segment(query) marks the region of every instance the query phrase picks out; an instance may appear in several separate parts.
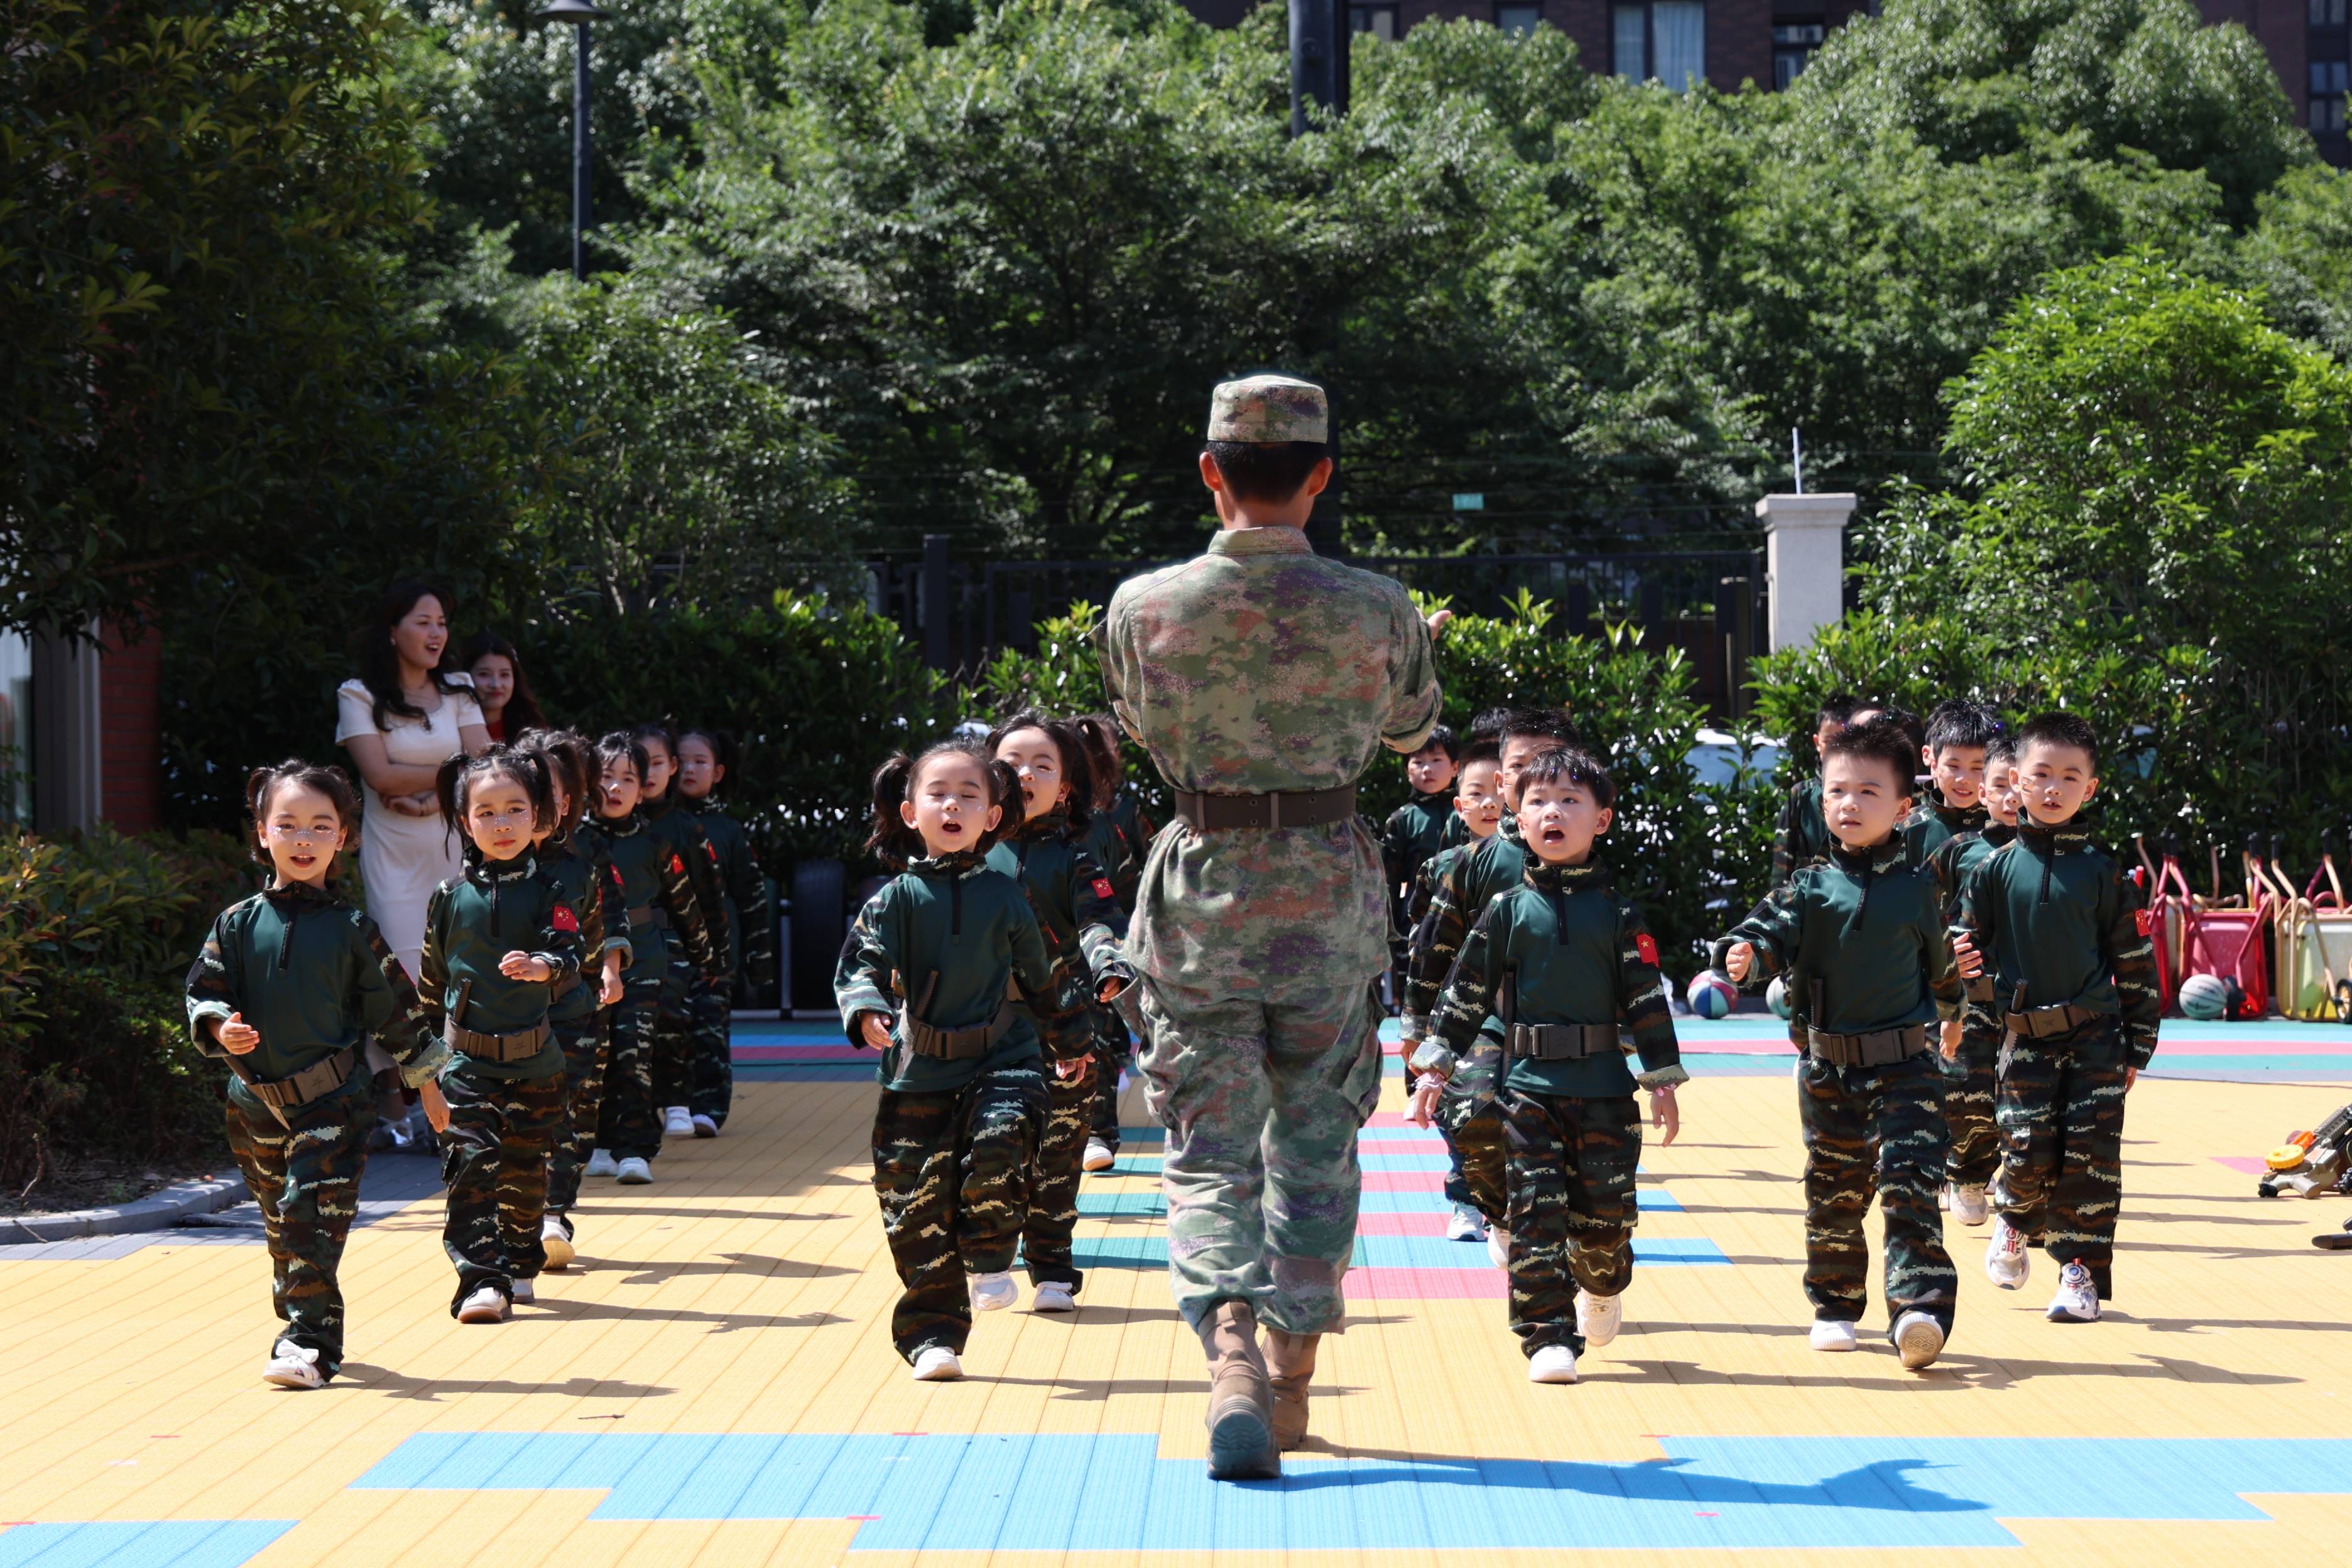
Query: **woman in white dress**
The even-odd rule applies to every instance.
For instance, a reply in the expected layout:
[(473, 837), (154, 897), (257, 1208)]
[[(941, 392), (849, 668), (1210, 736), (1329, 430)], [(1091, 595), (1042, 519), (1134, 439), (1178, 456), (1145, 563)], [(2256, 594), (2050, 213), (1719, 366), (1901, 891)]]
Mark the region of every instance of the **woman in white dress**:
[[(489, 745), (488, 732), (465, 676), (441, 668), (449, 636), (446, 598), (426, 584), (405, 582), (394, 584), (353, 638), (352, 652), (361, 675), (339, 688), (337, 742), (347, 749), (364, 783), (360, 859), (367, 911), (413, 979), (420, 971), (426, 902), (435, 889), (462, 868), (460, 841), (443, 823), (434, 791), (439, 763), (457, 752), (479, 752)], [(404, 1129), (407, 1110), (395, 1079), (379, 1111), (385, 1121)], [(371, 1041), (369, 1065), (380, 1072), (393, 1065)]]

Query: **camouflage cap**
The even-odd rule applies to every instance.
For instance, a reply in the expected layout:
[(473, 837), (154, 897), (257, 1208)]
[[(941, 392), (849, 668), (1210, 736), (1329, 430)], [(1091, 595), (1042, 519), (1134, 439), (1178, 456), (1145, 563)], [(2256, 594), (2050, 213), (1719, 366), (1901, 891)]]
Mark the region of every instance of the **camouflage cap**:
[(1328, 410), (1324, 389), (1312, 383), (1277, 374), (1264, 374), (1220, 384), (1213, 392), (1207, 440), (1260, 444), (1328, 441)]

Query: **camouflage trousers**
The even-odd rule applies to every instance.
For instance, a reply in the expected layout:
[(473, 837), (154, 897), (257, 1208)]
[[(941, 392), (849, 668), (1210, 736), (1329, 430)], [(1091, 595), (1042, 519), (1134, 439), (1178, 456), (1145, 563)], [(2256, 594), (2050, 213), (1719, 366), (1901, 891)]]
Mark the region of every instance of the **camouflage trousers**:
[(1945, 1111), (1950, 1137), (1946, 1166), (1947, 1180), (1956, 1185), (1989, 1185), (2000, 1160), (2000, 1140), (1995, 1118), (1997, 1040), (1971, 1032), (1964, 1036), (1957, 1059), (1942, 1064), (1945, 1079)]
[(467, 1296), (488, 1283), (507, 1289), (515, 1279), (534, 1279), (545, 1266), (541, 1232), (544, 1214), (551, 1154), (565, 1113), (565, 1074), (519, 1079), (490, 1079), (460, 1060), (444, 1072), (439, 1084), (450, 1108), (450, 1126), (440, 1137), (447, 1207), (444, 1247), (459, 1272), (451, 1313)]
[(1072, 1250), (1083, 1154), (1096, 1100), (1095, 1073), (1072, 1082), (1056, 1078), (1049, 1066), (1042, 1069), (1048, 1091), (1048, 1110), (1037, 1145), (1028, 1185), (1027, 1215), (1022, 1231), (1022, 1253), (1032, 1285), (1053, 1281), (1064, 1282), (1074, 1291), (1083, 1287), (1084, 1274), (1073, 1262)]
[(687, 1102), (692, 1114), (709, 1117), (723, 1128), (731, 1106), (733, 1082), (731, 1062), (730, 1026), (732, 979), (712, 982), (698, 974), (692, 976), (685, 1004), (688, 1030), (689, 1084)]
[(1874, 1194), (1880, 1204), (1884, 1230), (1884, 1289), (1890, 1321), (1909, 1310), (1927, 1311), (1949, 1332), (1957, 1292), (1957, 1275), (1944, 1244), (1937, 1196), (1946, 1166), (1945, 1080), (1939, 1058), (1932, 1049), (1894, 1064), (1870, 1068), (1835, 1067), (1810, 1055), (1803, 1059), (1799, 1078), (1801, 1118), (1805, 1143), (1806, 1249), (1805, 1289), (1818, 1320), (1860, 1322), (1868, 1303), (1868, 1249), (1864, 1223)]
[(654, 1097), (653, 1059), (657, 996), (653, 985), (638, 983), (628, 985), (622, 1001), (607, 1010), (608, 1043), (605, 1074), (595, 1142), (618, 1159), (635, 1156), (650, 1160), (660, 1153), (663, 1123)]
[(355, 1215), (369, 1134), (375, 1121), (372, 1080), (363, 1071), (342, 1091), (300, 1109), (290, 1130), (264, 1110), (246, 1110), (233, 1096), (226, 1106), (226, 1128), (231, 1152), (263, 1216), (271, 1267), (273, 1310), (287, 1327), (273, 1338), (319, 1352), (317, 1369), (330, 1378), (340, 1370), (343, 1347), (344, 1305), (338, 1278), (339, 1264)]
[(1578, 1288), (1600, 1298), (1619, 1295), (1630, 1282), (1633, 1266), (1632, 1233), (1637, 1220), (1635, 1182), (1642, 1139), (1642, 1121), (1633, 1096), (1569, 1097), (1504, 1089), (1495, 1101), (1495, 1117), (1507, 1147), (1507, 1204), (1503, 1215), (1510, 1234), (1508, 1267), (1510, 1324), (1528, 1356), (1547, 1345), (1566, 1344), (1580, 1355), (1585, 1344), (1576, 1327), (1574, 1302)]
[(692, 1061), (692, 1026), (688, 998), (698, 976), (674, 930), (664, 930), (668, 956), (657, 996), (650, 1068), (655, 1107), (657, 1112), (670, 1106), (688, 1106), (691, 1098)]
[(1260, 1322), (1297, 1334), (1338, 1331), (1345, 1315), (1340, 1281), (1351, 1258), (1361, 1184), (1356, 1134), (1378, 1100), (1381, 1065), (1373, 994), (1364, 980), (1289, 989), (1280, 999), (1224, 996), (1147, 977), (1138, 984), (1146, 1044), (1140, 1058), (1151, 1114), (1167, 1130), (1163, 1166), (1171, 1284), (1178, 1306), (1196, 1331), (1223, 1300), (1247, 1301)]
[(984, 1072), (959, 1091), (929, 1093), (881, 1090), (872, 1133), (875, 1186), (894, 1264), (904, 1289), (891, 1317), (894, 1345), (910, 1363), (922, 1349), (939, 1344), (961, 1353), (972, 1324), (965, 1275), (1010, 1270), (1026, 1215), (1030, 1167), (1047, 1113), (1046, 1068), (1032, 1063)]
[(1126, 1023), (1114, 1005), (1097, 1002), (1097, 1046), (1095, 1055), (1096, 1068), (1092, 1080), (1094, 1095), (1090, 1133), (1115, 1152), (1120, 1147), (1118, 1100), (1120, 1072), (1129, 1065), (1133, 1042)]
[(2127, 1061), (2114, 1021), (2106, 1019), (2081, 1028), (2072, 1037), (2013, 1041), (2000, 1054), (1997, 1117), (2003, 1143), (1998, 1200), (2001, 1215), (2030, 1241), (2038, 1241), (2054, 1263), (2080, 1262), (2088, 1268), (2102, 1300), (2111, 1300), (2114, 1241), (2121, 1194), (2120, 1165)]
[(564, 1216), (577, 1201), (583, 1166), (595, 1144), (602, 1111), (609, 1048), (606, 1012), (600, 1010), (580, 1018), (550, 1020), (565, 1058), (565, 1116), (556, 1133), (550, 1164), (546, 1208), (550, 1213)]

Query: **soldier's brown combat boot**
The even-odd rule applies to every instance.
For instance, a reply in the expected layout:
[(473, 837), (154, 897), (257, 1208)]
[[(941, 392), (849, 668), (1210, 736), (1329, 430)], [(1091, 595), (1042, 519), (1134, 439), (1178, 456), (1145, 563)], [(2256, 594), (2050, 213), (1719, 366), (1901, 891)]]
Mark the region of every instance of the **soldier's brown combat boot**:
[(1209, 1435), (1208, 1470), (1212, 1479), (1276, 1479), (1281, 1475), (1266, 1366), (1258, 1346), (1253, 1309), (1244, 1301), (1220, 1302), (1198, 1331), (1209, 1360), (1210, 1398), (1206, 1420)]
[(1274, 1430), (1278, 1447), (1286, 1452), (1301, 1447), (1308, 1432), (1308, 1384), (1315, 1368), (1319, 1334), (1294, 1334), (1271, 1326), (1265, 1331), (1265, 1357), (1268, 1371)]

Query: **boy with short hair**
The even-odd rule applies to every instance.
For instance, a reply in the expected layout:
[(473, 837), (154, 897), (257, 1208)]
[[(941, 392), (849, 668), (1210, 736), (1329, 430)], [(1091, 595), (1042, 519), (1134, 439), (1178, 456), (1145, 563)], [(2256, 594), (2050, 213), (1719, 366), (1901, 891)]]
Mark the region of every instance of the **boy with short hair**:
[(1981, 830), (1987, 819), (1982, 796), (1988, 747), (2004, 728), (1990, 707), (1967, 700), (1954, 699), (1939, 702), (1928, 715), (1920, 756), (1927, 768), (1932, 793), (1903, 821), (1902, 831), (1916, 858), (1924, 858), (1956, 835)]
[[(1776, 827), (1772, 858), (1772, 883), (1775, 888), (1786, 883), (1796, 869), (1827, 853), (1830, 840), (1822, 821), (1821, 780), (1818, 772), (1792, 785)], [(1813, 741), (1816, 761), (1825, 757), (1829, 743), (1865, 709), (1863, 701), (1847, 692), (1835, 692), (1826, 697), (1817, 710)]]
[(2126, 1093), (2156, 1048), (2159, 1018), (2151, 923), (2116, 858), (2094, 846), (2076, 817), (2097, 791), (2098, 741), (2084, 720), (2059, 710), (2039, 715), (2019, 731), (2016, 786), (2021, 804), (2015, 837), (1974, 866), (1963, 885), (1958, 927), (1994, 978), (1993, 1000), (1969, 1005), (1972, 1026), (2000, 1033), (1996, 1117), (2002, 1142), (1997, 1218), (1986, 1254), (1987, 1275), (2002, 1289), (2020, 1289), (2029, 1275), (2028, 1244), (2038, 1239), (2062, 1274), (2046, 1315), (2054, 1321), (2095, 1322), (2113, 1292), (2112, 1266)]
[(1433, 729), (1425, 744), (1403, 759), (1412, 798), (1391, 813), (1382, 829), (1381, 848), (1391, 909), (1391, 996), (1401, 994), (1409, 927), (1408, 908), (1411, 891), (1423, 865), (1436, 852), (1454, 809), (1454, 788), (1462, 746), (1452, 729), (1441, 723)]
[[(1990, 1215), (1987, 1190), (2000, 1156), (2000, 1137), (1994, 1118), (1997, 1035), (1979, 1027), (1965, 1027), (1957, 1048), (1945, 1051), (1947, 1084), (1946, 1110), (1950, 1134), (1945, 1204), (1965, 1226), (1982, 1226)], [(1981, 799), (1988, 816), (1979, 829), (1958, 832), (1933, 847), (1927, 861), (1946, 898), (1948, 924), (1958, 916), (1959, 889), (1978, 863), (2014, 837), (2018, 805), (2013, 786), (2016, 733), (2006, 727), (1986, 745)], [(1992, 977), (1980, 973), (1968, 983), (1968, 999), (1984, 1005), (1994, 1001)]]
[[(1633, 1096), (1637, 1086), (1650, 1090), (1652, 1117), (1671, 1144), (1680, 1125), (1675, 1088), (1685, 1079), (1653, 941), (1636, 907), (1619, 894), (1593, 844), (1612, 822), (1614, 784), (1598, 760), (1578, 750), (1550, 750), (1533, 758), (1517, 776), (1517, 818), (1528, 854), (1519, 884), (1496, 895), (1476, 919), (1452, 969), (1430, 1038), (1413, 1058), (1425, 1076), (1412, 1113), (1424, 1126), (1455, 1068), (1468, 1053), (1502, 1058), (1496, 1112), (1507, 1131), (1507, 1207), (1511, 1328), (1520, 1337), (1534, 1384), (1573, 1384), (1580, 1353), (1614, 1340), (1622, 1321), (1622, 1293), (1631, 1279), (1641, 1117)], [(1499, 1044), (1485, 1033), (1489, 1016), (1501, 1018), (1506, 1033)], [(1626, 1064), (1625, 1036), (1642, 1060), (1638, 1076)]]
[(1899, 724), (1883, 721), (1853, 724), (1825, 743), (1822, 784), (1832, 851), (1775, 890), (1718, 943), (1715, 965), (1737, 983), (1754, 986), (1781, 973), (1791, 1008), (1790, 1037), (1801, 1054), (1799, 1079), (1806, 1155), (1806, 1291), (1816, 1313), (1810, 1343), (1818, 1352), (1853, 1352), (1868, 1298), (1864, 1220), (1874, 1185), (1879, 1194), (1885, 1234), (1885, 1287), (1892, 1341), (1906, 1368), (1923, 1369), (1937, 1357), (1952, 1328), (1958, 1278), (1944, 1246), (1936, 1198), (1947, 1162), (1943, 1079), (1930, 1031), (1940, 1018), (1945, 1041), (1957, 1042), (1962, 985), (1934, 875), (1911, 859), (1896, 826), (1911, 806), (1915, 748)]

